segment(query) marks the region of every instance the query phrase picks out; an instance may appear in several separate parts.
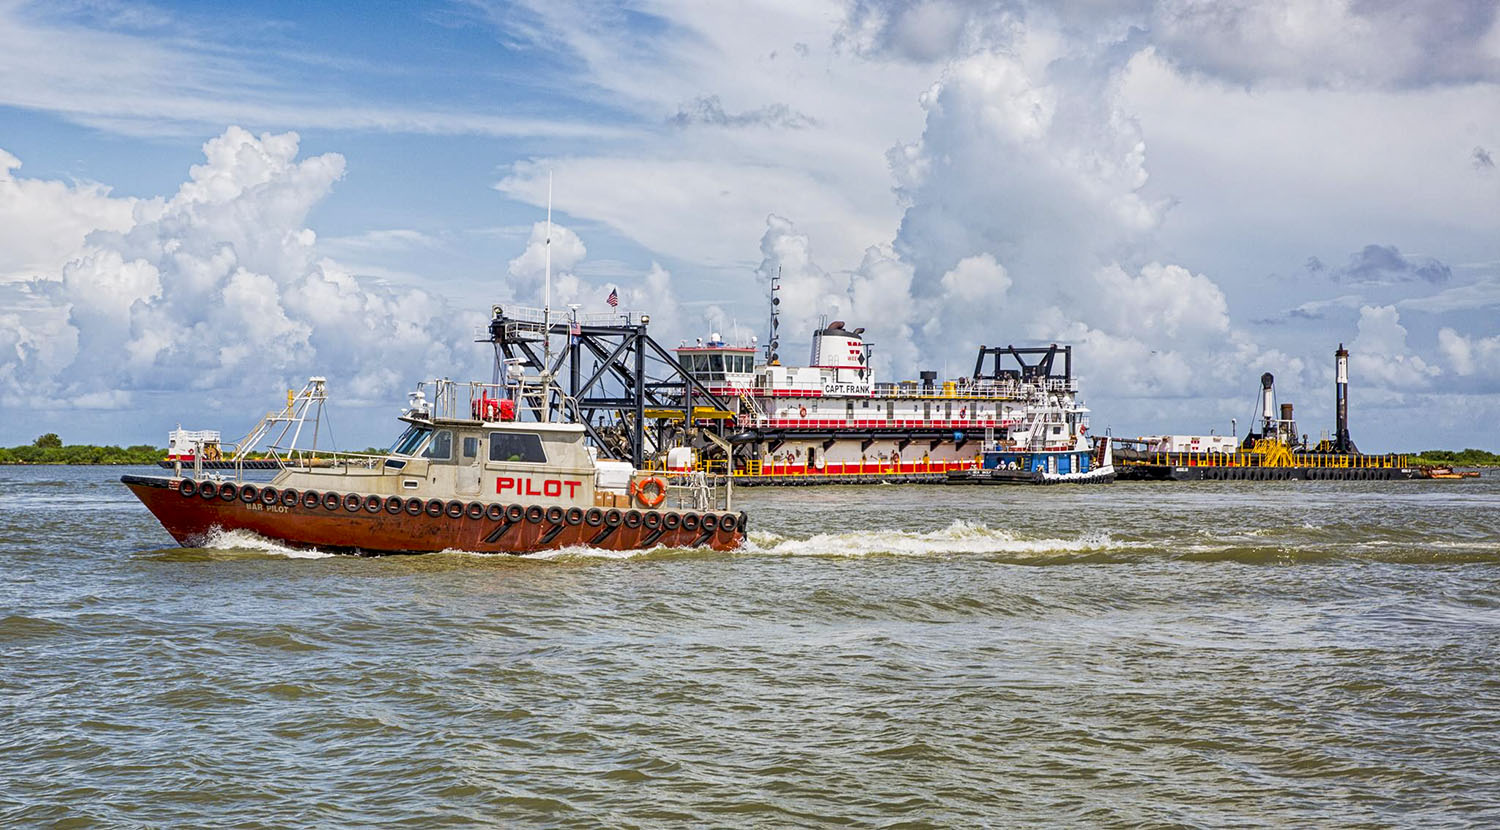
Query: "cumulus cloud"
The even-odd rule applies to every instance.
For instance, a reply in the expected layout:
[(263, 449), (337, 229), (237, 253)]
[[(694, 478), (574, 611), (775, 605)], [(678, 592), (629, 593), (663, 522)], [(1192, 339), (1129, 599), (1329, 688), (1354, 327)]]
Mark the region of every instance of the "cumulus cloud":
[(1123, 103), (1119, 88), (1130, 50), (1115, 50), (1116, 39), (1063, 38), (1055, 27), (1029, 25), (1025, 9), (997, 3), (913, 3), (856, 2), (839, 35), (840, 45), (872, 60), (943, 61), (941, 76), (919, 99), (926, 119), (920, 138), (896, 145), (888, 155), (904, 217), (890, 246), (876, 246), (854, 270), (840, 271), (815, 259), (811, 235), (773, 214), (762, 239), (761, 279), (781, 271), (784, 319), (802, 332), (822, 313), (868, 327), (870, 338), (895, 345), (874, 368), (903, 375), (938, 361), (966, 358), (977, 342), (1070, 341), (1079, 346), (1079, 370), (1095, 380), (1090, 393), (1136, 397), (1235, 394), (1249, 365), (1267, 361), (1298, 375), (1302, 361), (1259, 347), (1231, 324), (1226, 296), (1209, 277), (1172, 263), (1129, 264), (1160, 225), (1168, 205), (1142, 196), (1147, 179), (1144, 137)]
[(1441, 352), (1448, 361), (1454, 373), (1465, 378), (1473, 378), (1481, 381), (1489, 392), (1500, 391), (1500, 335), (1471, 337), (1445, 326), (1438, 332), (1438, 345)]
[(1408, 330), (1400, 323), (1398, 310), (1393, 306), (1365, 306), (1361, 308), (1356, 337), (1351, 345), (1351, 371), (1363, 379), (1368, 378), (1371, 384), (1399, 395), (1426, 389), (1434, 378), (1442, 373), (1440, 368), (1430, 364), (1410, 351), (1407, 341)]
[(864, 56), (930, 63), (994, 48), (1012, 48), (1038, 26), (1052, 28), (1076, 38), (1148, 46), (1183, 70), (1239, 84), (1279, 84), (1324, 87), (1375, 87), (1406, 88), (1500, 80), (1500, 24), (1494, 4), (1452, 0), (1413, 4), (1360, 2), (1356, 0), (1130, 0), (1113, 3), (1041, 4), (1000, 0), (853, 0), (835, 42)]
[[(567, 306), (577, 304), (581, 314), (609, 314), (634, 312), (650, 314), (652, 332), (665, 339), (683, 336), (686, 323), (669, 270), (654, 261), (640, 280), (627, 285), (614, 281), (599, 281), (587, 279), (578, 273), (587, 256), (587, 249), (581, 238), (571, 229), (555, 222), (551, 226), (552, 261), (551, 308), (560, 317), (567, 313)], [(541, 307), (545, 296), (547, 222), (534, 223), (526, 248), (508, 264), (512, 296), (523, 305)], [(608, 306), (607, 298), (613, 290), (618, 292), (619, 307)]]
[[(1387, 285), (1397, 283), (1422, 282), (1436, 284), (1447, 282), (1452, 277), (1452, 268), (1436, 259), (1428, 257), (1404, 257), (1396, 247), (1371, 244), (1351, 255), (1344, 266), (1326, 271), (1333, 280), (1344, 283), (1364, 285)], [(1309, 267), (1312, 273), (1321, 273), (1325, 270), (1319, 262), (1317, 268)]]
[(19, 177), (16, 172), (23, 166), (21, 160), (0, 148), (0, 282), (22, 279), (53, 273), (80, 248), (86, 235), (97, 229), (119, 231), (129, 227), (137, 203), (136, 199), (111, 197), (109, 187), (93, 182), (74, 183)]
[(850, 6), (845, 22), (835, 38), (837, 44), (867, 57), (888, 58), (928, 62), (942, 59), (1011, 38), (1020, 26), (1020, 20), (1008, 4), (984, 2), (978, 3), (950, 2), (946, 0), (925, 0), (909, 3), (897, 3), (884, 0), (856, 0)]
[(849, 272), (829, 272), (814, 259), (811, 237), (790, 220), (774, 214), (768, 217), (761, 243), (762, 260), (756, 272), (763, 283), (780, 276), (781, 352), (784, 360), (791, 360), (787, 345), (806, 343), (821, 317), (846, 320), (850, 326), (872, 328), (871, 340), (878, 340), (871, 368), (885, 373), (910, 371), (917, 354), (911, 327), (923, 317), (923, 303), (911, 294), (912, 269), (887, 246), (868, 247), (857, 269)]
[[(576, 233), (560, 224), (553, 222), (551, 226), (551, 267), (552, 271), (551, 294), (553, 308), (562, 308), (571, 303), (581, 303), (586, 300), (584, 283), (572, 270), (587, 256), (587, 249)], [(513, 296), (523, 304), (541, 307), (544, 301), (548, 248), (548, 223), (538, 221), (532, 227), (526, 247), (520, 255), (510, 261), (507, 269)]]
[[(62, 269), (32, 283), (36, 303), (0, 343), (0, 396), (8, 405), (40, 395), (64, 403), (128, 407), (137, 393), (187, 389), (210, 393), (255, 394), (296, 385), (313, 373), (329, 376), (334, 394), (342, 401), (389, 401), (422, 375), (451, 375), (472, 353), (462, 316), (428, 293), (370, 287), (316, 251), (316, 235), (305, 226), (307, 214), (344, 173), (344, 158), (332, 153), (298, 160), (298, 137), (293, 133), (255, 135), (234, 126), (204, 145), (205, 163), (191, 167), (188, 179), (171, 198), (136, 203), (127, 226), (93, 231)], [(96, 401), (100, 390), (109, 390), (108, 400)]]

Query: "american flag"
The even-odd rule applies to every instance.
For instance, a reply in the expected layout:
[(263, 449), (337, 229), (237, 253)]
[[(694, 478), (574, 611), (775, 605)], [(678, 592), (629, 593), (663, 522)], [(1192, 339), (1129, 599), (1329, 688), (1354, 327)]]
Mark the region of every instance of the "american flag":
[(618, 307), (619, 301), (617, 290), (612, 289), (606, 301), (612, 308)]

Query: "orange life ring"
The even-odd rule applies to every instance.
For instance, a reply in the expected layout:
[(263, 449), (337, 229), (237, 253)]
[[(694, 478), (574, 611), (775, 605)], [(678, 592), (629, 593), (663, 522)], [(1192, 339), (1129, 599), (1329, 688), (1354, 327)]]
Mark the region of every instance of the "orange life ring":
[[(645, 506), (649, 508), (655, 508), (663, 502), (666, 496), (668, 486), (666, 480), (658, 476), (653, 476), (632, 482), (629, 489), (632, 496)], [(651, 493), (646, 492), (648, 487), (653, 488)]]
[(802, 406), (799, 413), (801, 417), (805, 418), (807, 415), (807, 408), (804, 406)]

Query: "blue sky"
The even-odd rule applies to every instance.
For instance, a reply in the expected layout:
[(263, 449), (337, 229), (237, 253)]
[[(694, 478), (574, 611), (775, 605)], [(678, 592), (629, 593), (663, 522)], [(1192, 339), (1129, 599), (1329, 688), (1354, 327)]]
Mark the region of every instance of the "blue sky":
[(471, 330), (492, 301), (538, 302), (546, 173), (555, 175), (558, 298), (598, 307), (613, 287), (670, 343), (711, 330), (761, 335), (767, 274), (782, 271), (793, 333), (827, 313), (870, 329), (885, 377), (969, 366), (978, 343), (1072, 341), (1096, 427), (1122, 434), (1222, 431), (1251, 417), (1257, 376), (1269, 369), (1313, 438), (1332, 426), (1332, 350), (1342, 341), (1354, 351), (1353, 426), (1364, 449), (1500, 445), (1500, 31), (1493, 3), (1437, 2), (1410, 7), (1342, 0), (1077, 4), (858, 0), (720, 5), (660, 0), (613, 5), (561, 2), (407, 4), (18, 2), (0, 6), (0, 388), (0, 444), (55, 430), (71, 441), (159, 442), (175, 423), (236, 433), (306, 375), (330, 376), (343, 441), (360, 446), (384, 439), (405, 389), (422, 376), (488, 374)]

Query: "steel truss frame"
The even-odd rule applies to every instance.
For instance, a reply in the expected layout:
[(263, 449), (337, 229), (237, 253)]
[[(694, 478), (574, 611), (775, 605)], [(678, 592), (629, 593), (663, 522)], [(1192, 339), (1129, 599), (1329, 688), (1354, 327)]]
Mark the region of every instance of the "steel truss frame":
[[(1053, 344), (1046, 347), (994, 347), (980, 346), (973, 375), (976, 380), (983, 379), (1001, 380), (1009, 373), (1023, 379), (1053, 379), (1072, 380), (1072, 346), (1060, 346)], [(1053, 365), (1059, 352), (1063, 355), (1064, 368), (1062, 375), (1054, 374)], [(1003, 361), (1008, 356), (1014, 360), (1019, 369), (1003, 369)], [(986, 358), (993, 358), (992, 371), (986, 375), (984, 370)], [(1038, 358), (1033, 362), (1028, 362), (1028, 355)]]
[[(672, 353), (647, 334), (648, 316), (620, 313), (618, 323), (601, 323), (594, 314), (582, 322), (562, 319), (544, 326), (528, 316), (507, 316), (502, 306), (494, 306), (486, 335), (477, 342), (490, 342), (494, 351), (494, 383), (501, 383), (507, 363), (516, 362), (532, 372), (545, 373), (557, 381), (545, 405), (548, 419), (567, 419), (582, 424), (589, 438), (602, 454), (642, 467), (646, 457), (646, 409), (681, 411), (684, 425), (692, 425), (695, 406), (727, 410), (728, 404), (685, 370)], [(630, 428), (617, 431), (625, 437), (625, 454), (600, 431), (606, 426), (619, 427), (624, 420)], [(548, 359), (543, 329), (553, 337), (561, 337), (563, 347)]]

